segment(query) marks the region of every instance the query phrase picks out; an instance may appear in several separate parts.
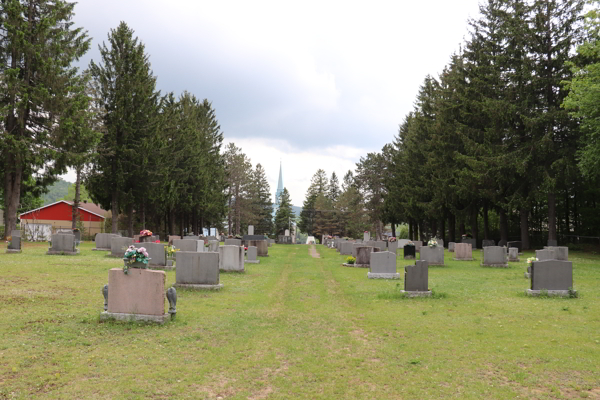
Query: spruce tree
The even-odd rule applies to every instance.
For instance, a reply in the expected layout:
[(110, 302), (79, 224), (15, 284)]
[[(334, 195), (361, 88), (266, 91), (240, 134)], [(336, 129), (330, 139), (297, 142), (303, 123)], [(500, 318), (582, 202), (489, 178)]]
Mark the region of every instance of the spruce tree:
[[(72, 122), (71, 116), (79, 114), (78, 107), (84, 106), (80, 96), (83, 87), (78, 82), (77, 69), (71, 65), (88, 50), (90, 41), (82, 28), (74, 28), (72, 23), (74, 3), (61, 0), (4, 0), (0, 9), (0, 21), (2, 32), (0, 39), (0, 71), (3, 89), (0, 99), (0, 110), (4, 132), (0, 141), (0, 156), (3, 164), (0, 170), (3, 176), (4, 192), (5, 233), (16, 228), (17, 214), (22, 193), (26, 193), (27, 185), (23, 185), (34, 175), (38, 173), (35, 186), (44, 187), (56, 179), (56, 175), (65, 172), (68, 161), (62, 153), (61, 147), (66, 135), (78, 135), (80, 131), (67, 129)], [(61, 141), (55, 141), (61, 135)]]
[(288, 190), (284, 187), (280, 200), (280, 206), (276, 213), (274, 223), (275, 228), (275, 232), (278, 236), (284, 234), (285, 230), (291, 228), (295, 221), (295, 215), (292, 209), (291, 199)]

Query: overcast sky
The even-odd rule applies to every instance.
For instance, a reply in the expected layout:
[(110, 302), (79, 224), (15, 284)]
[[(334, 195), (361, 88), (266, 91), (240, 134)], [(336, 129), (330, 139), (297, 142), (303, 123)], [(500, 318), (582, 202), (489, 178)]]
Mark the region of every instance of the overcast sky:
[(311, 178), (318, 168), (324, 169), (329, 177), (334, 170), (340, 178), (369, 152), (378, 152), (387, 143), (392, 142), (404, 117), (412, 108), (419, 86), (427, 74), (438, 76), (468, 33), (467, 20), (478, 16), (478, 0), (364, 1), (320, 1), (132, 0), (81, 0), (75, 7), (75, 25), (84, 27), (92, 38), (92, 48), (80, 62), (83, 67), (92, 59), (99, 61), (98, 45), (107, 40), (108, 33), (122, 21), (126, 22), (145, 45), (160, 91), (178, 94), (185, 90), (212, 102), (227, 142), (233, 142), (251, 158), (253, 165), (260, 163), (265, 167), (272, 194), (276, 190), (280, 159), (283, 165), (284, 185), (290, 190), (293, 205), (301, 206)]

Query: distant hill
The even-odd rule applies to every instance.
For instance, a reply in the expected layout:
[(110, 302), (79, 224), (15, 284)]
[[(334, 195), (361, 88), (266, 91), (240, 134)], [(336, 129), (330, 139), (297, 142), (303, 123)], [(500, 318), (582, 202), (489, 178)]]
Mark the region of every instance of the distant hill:
[(297, 218), (299, 217), (301, 212), (302, 212), (302, 207), (300, 207), (292, 205), (292, 210)]
[(72, 183), (60, 179), (48, 187), (49, 192), (43, 195), (42, 196), (44, 206), (55, 202), (62, 198), (68, 194), (69, 188), (72, 184)]

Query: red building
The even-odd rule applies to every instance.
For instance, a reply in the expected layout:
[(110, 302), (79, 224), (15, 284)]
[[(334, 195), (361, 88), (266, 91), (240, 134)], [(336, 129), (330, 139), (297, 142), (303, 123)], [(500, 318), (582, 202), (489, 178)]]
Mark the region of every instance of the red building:
[[(25, 212), (20, 214), (21, 224), (21, 229), (25, 230), (27, 237), (33, 240), (48, 240), (52, 234), (62, 230), (70, 230), (72, 226), (72, 202), (61, 200), (37, 209)], [(103, 232), (105, 218), (107, 212), (94, 203), (80, 203), (79, 208), (80, 221), (83, 223), (84, 235), (89, 235), (93, 236), (97, 233)]]

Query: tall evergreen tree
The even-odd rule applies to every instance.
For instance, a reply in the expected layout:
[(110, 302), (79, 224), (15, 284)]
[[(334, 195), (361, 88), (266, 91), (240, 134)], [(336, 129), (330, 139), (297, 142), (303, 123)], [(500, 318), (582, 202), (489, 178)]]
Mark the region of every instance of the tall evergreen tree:
[(57, 134), (62, 131), (62, 140), (67, 135), (78, 135), (78, 131), (69, 129), (76, 108), (84, 105), (79, 96), (83, 89), (76, 74), (78, 69), (71, 65), (88, 50), (90, 41), (82, 28), (74, 28), (72, 23), (74, 3), (58, 0), (4, 0), (0, 9), (0, 73), (3, 90), (0, 96), (0, 112), (3, 132), (0, 142), (0, 154), (3, 161), (0, 170), (3, 176), (4, 193), (5, 233), (16, 228), (17, 212), (22, 194), (26, 193), (24, 182), (35, 176), (36, 186), (43, 187), (55, 180), (57, 175), (65, 171), (68, 162), (61, 152), (61, 142), (56, 142)]
[(112, 212), (112, 232), (116, 234), (118, 217), (121, 209), (127, 209), (129, 235), (133, 234), (133, 207), (141, 204), (149, 185), (148, 174), (148, 157), (152, 135), (156, 132), (159, 93), (155, 91), (156, 79), (152, 74), (149, 59), (143, 44), (133, 37), (133, 31), (122, 21), (115, 30), (111, 30), (108, 36), (108, 47), (104, 42), (100, 47), (101, 63), (97, 64), (92, 60), (89, 68), (96, 85), (98, 95), (97, 99), (103, 112), (105, 130), (99, 146), (98, 156), (86, 183), (92, 197), (106, 208), (110, 205)]
[(291, 198), (288, 190), (284, 187), (280, 200), (280, 206), (276, 213), (274, 223), (275, 229), (275, 233), (278, 235), (283, 235), (286, 229), (290, 229), (292, 225), (295, 221), (295, 215), (292, 209)]

